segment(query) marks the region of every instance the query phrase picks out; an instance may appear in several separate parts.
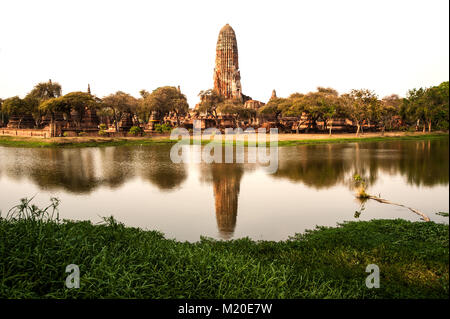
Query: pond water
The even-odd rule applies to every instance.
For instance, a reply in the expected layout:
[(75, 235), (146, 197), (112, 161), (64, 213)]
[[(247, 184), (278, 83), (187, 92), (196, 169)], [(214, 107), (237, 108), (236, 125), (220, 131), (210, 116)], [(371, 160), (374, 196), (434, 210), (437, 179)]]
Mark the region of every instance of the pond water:
[[(101, 222), (101, 216), (113, 216), (125, 225), (160, 231), (167, 237), (179, 240), (197, 241), (203, 236), (221, 239), (248, 237), (258, 240), (284, 240), (307, 229), (313, 229), (316, 225), (333, 226), (342, 221), (400, 218), (415, 221), (420, 220), (419, 216), (404, 208), (368, 200), (363, 207), (355, 197), (353, 175), (358, 174), (367, 180), (367, 192), (422, 211), (435, 221), (448, 223), (448, 218), (434, 214), (449, 211), (449, 138), (445, 138), (423, 141), (397, 141), (280, 147), (278, 170), (272, 175), (256, 164), (174, 164), (170, 159), (170, 145), (88, 148), (20, 148), (0, 147), (0, 209), (3, 215), (22, 198), (35, 196), (33, 203), (43, 206), (49, 203), (50, 196), (61, 199), (60, 216), (68, 219)], [(191, 146), (192, 153), (200, 151)]]

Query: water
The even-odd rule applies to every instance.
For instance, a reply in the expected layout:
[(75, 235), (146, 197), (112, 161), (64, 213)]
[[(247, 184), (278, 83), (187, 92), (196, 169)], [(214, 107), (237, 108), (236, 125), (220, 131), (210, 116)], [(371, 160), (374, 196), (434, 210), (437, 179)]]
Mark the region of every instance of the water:
[(406, 209), (369, 200), (361, 211), (361, 203), (356, 199), (352, 176), (357, 173), (368, 180), (368, 193), (418, 209), (435, 221), (448, 223), (448, 218), (436, 215), (440, 211), (449, 212), (449, 138), (426, 141), (395, 141), (285, 147), (279, 147), (279, 170), (274, 174), (268, 174), (256, 164), (173, 164), (169, 157), (170, 145), (66, 149), (14, 148), (0, 147), (0, 209), (4, 214), (22, 198), (36, 195), (34, 203), (44, 207), (53, 195), (61, 199), (60, 216), (69, 219), (101, 222), (101, 216), (113, 216), (126, 225), (161, 231), (166, 237), (180, 240), (196, 241), (202, 236), (224, 239), (247, 237), (258, 240), (283, 240), (306, 229), (312, 229), (317, 225), (335, 226), (337, 222), (383, 218), (401, 218), (413, 221), (419, 221), (419, 216)]

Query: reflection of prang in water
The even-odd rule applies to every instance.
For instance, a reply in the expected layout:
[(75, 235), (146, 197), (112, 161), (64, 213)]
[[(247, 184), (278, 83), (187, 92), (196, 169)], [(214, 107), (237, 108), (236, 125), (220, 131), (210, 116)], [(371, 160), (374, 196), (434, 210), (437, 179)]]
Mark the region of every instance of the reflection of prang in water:
[(233, 236), (236, 225), (239, 192), (241, 179), (243, 174), (243, 170), (240, 166), (227, 164), (212, 164), (211, 166), (213, 182), (213, 186), (215, 202), (215, 209), (217, 224), (220, 236), (224, 239), (229, 239)]

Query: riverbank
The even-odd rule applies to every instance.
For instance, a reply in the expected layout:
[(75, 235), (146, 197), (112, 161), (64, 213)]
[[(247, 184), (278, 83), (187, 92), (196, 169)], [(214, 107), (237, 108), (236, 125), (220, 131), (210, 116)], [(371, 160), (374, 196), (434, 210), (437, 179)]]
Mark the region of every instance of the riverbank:
[[(128, 137), (118, 138), (96, 137), (62, 137), (52, 138), (26, 137), (0, 136), (0, 146), (19, 147), (65, 147), (69, 148), (78, 147), (127, 146), (141, 146), (159, 144), (173, 144), (177, 142), (176, 140), (171, 140), (169, 135), (159, 135), (150, 137)], [(344, 133), (342, 134), (335, 134), (330, 137), (328, 134), (278, 134), (278, 146), (288, 146), (308, 144), (350, 143), (351, 142), (373, 142), (395, 140), (424, 140), (444, 137), (449, 136), (448, 132), (423, 133), (421, 132), (390, 132), (383, 135), (380, 133), (366, 133), (357, 137), (355, 134)], [(203, 140), (202, 144), (209, 143), (209, 140)], [(243, 143), (248, 146), (248, 140)]]
[[(31, 218), (8, 220), (2, 218), (0, 222), (0, 298), (254, 298), (448, 298), (449, 288), (449, 229), (447, 225), (430, 222), (411, 222), (403, 220), (381, 220), (349, 222), (333, 228), (322, 227), (282, 242), (261, 241), (257, 242), (247, 239), (227, 241), (217, 241), (203, 238), (197, 243), (181, 242), (167, 239), (159, 232), (127, 227), (110, 218), (100, 225), (94, 225), (87, 221), (79, 222), (70, 221), (60, 222)], [(64, 284), (67, 276), (65, 269), (68, 264), (79, 265), (81, 279), (79, 289), (67, 289)], [(365, 284), (366, 268), (370, 264), (377, 264), (380, 270), (380, 288), (368, 289)]]

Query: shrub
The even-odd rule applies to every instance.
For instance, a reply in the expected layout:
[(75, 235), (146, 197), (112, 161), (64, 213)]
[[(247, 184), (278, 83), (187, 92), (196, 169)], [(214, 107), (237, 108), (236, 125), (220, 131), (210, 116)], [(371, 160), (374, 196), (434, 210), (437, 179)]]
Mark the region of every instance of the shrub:
[(85, 136), (88, 134), (86, 132), (82, 131), (78, 133), (78, 136)]
[(63, 133), (63, 135), (64, 137), (68, 137), (69, 135), (69, 133), (67, 131)]
[(155, 131), (161, 133), (170, 132), (172, 130), (171, 126), (165, 123), (161, 124), (156, 124), (155, 127)]
[(100, 123), (99, 128), (98, 134), (101, 136), (104, 136), (109, 134), (106, 132), (107, 128), (106, 124), (101, 124)]
[(357, 195), (356, 193), (357, 198), (362, 199), (367, 199), (371, 196), (370, 195), (366, 193), (366, 191), (367, 183), (365, 179), (358, 174), (355, 174), (353, 177), (354, 183), (357, 190)]
[(136, 136), (141, 133), (142, 133), (142, 129), (138, 126), (132, 126), (129, 131), (129, 133), (134, 135), (135, 136)]

